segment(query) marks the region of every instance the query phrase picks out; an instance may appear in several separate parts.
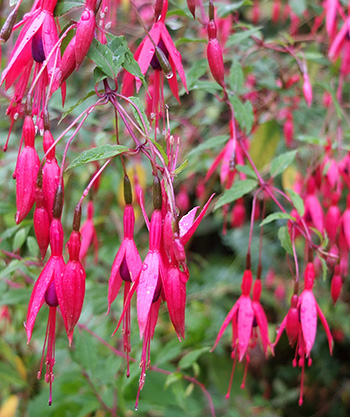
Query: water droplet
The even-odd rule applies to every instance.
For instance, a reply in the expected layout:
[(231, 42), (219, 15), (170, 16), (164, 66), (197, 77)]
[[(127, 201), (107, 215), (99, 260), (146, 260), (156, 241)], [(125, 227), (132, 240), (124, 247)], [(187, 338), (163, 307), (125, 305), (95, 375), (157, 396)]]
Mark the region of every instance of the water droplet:
[(148, 268), (148, 264), (143, 264), (142, 268), (145, 272)]
[(173, 76), (173, 72), (171, 71), (165, 74), (166, 79), (171, 79)]

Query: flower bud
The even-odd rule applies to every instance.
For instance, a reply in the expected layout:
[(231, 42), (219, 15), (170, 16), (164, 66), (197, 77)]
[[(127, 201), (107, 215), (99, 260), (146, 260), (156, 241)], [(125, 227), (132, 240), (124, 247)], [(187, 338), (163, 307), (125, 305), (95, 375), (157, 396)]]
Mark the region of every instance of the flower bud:
[(304, 74), (303, 92), (305, 100), (309, 108), (311, 106), (313, 97), (312, 87), (310, 82), (309, 77), (307, 73), (304, 73)]
[(286, 331), (289, 341), (290, 345), (292, 346), (296, 343), (300, 330), (300, 324), (299, 311), (297, 307), (298, 301), (298, 297), (295, 293), (291, 299), (291, 306), (289, 310), (287, 315), (286, 326)]
[(337, 265), (335, 268), (334, 274), (331, 283), (331, 295), (333, 302), (334, 306), (335, 305), (339, 297), (342, 287), (342, 278), (340, 274), (340, 267)]
[(128, 176), (126, 174), (124, 177), (124, 200), (126, 205), (131, 205), (132, 203), (132, 193), (130, 180)]
[(0, 43), (4, 42), (8, 42), (7, 41), (11, 35), (13, 27), (16, 21), (17, 17), (17, 8), (14, 8), (8, 16), (0, 32)]
[(197, 1), (195, 0), (187, 0), (187, 4), (188, 8), (193, 16), (193, 18), (195, 18), (196, 4)]
[[(221, 87), (225, 88), (224, 77), (224, 66), (222, 52), (220, 45), (217, 38), (210, 38), (207, 48), (207, 56), (210, 69), (213, 76), (216, 81)], [(209, 29), (209, 24), (208, 27)]]

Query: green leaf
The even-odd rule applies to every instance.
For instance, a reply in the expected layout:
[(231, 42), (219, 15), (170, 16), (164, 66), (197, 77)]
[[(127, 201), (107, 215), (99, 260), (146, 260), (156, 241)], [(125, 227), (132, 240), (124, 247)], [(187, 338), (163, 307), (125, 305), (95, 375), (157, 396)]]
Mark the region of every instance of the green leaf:
[(293, 255), (292, 243), (290, 238), (287, 226), (283, 226), (279, 228), (278, 233), (278, 237), (280, 241), (282, 246), (286, 251), (288, 253), (291, 255)]
[(86, 94), (83, 98), (79, 100), (64, 113), (60, 119), (58, 123), (59, 125), (65, 117), (69, 114), (82, 103), (89, 98), (94, 95), (95, 95), (95, 91), (93, 90)]
[(10, 276), (11, 273), (17, 270), (20, 266), (21, 265), (23, 265), (24, 264), (20, 261), (16, 259), (14, 259), (3, 269), (1, 270), (0, 274), (0, 278), (6, 277)]
[(290, 6), (293, 11), (297, 16), (301, 17), (306, 10), (307, 9), (306, 5), (305, 0), (294, 0), (290, 2)]
[(39, 253), (39, 248), (37, 242), (35, 238), (31, 236), (30, 235), (27, 239), (27, 244), (30, 254), (34, 257), (38, 257)]
[(298, 213), (300, 217), (304, 216), (305, 210), (303, 199), (295, 192), (291, 189), (286, 189), (291, 199), (294, 206)]
[(277, 212), (269, 215), (260, 223), (260, 227), (261, 227), (273, 221), (279, 220), (281, 219), (292, 220), (296, 220), (290, 214), (283, 212)]
[(156, 142), (153, 138), (149, 137), (148, 139), (156, 146), (158, 150), (161, 154), (164, 160), (166, 165), (168, 164), (168, 158), (166, 153), (163, 148), (160, 144), (161, 143)]
[(250, 154), (255, 165), (257, 169), (262, 169), (265, 165), (269, 163), (274, 156), (280, 139), (280, 132), (279, 127), (276, 121), (272, 120), (262, 124), (258, 127), (254, 133), (251, 143), (250, 148)]
[(67, 13), (73, 9), (84, 6), (85, 3), (84, 0), (58, 0), (56, 6), (54, 10), (54, 16), (58, 17), (63, 15)]
[(111, 145), (107, 144), (93, 148), (83, 152), (70, 164), (66, 170), (72, 169), (90, 162), (114, 157), (122, 153), (129, 151), (128, 147), (120, 145)]
[(255, 27), (244, 31), (238, 32), (230, 36), (227, 42), (226, 47), (228, 48), (234, 45), (239, 44), (243, 41), (247, 39), (251, 36), (255, 36), (256, 37), (261, 38), (261, 34), (260, 31), (261, 27)]
[(234, 94), (229, 96), (229, 99), (234, 107), (235, 117), (242, 130), (244, 130), (247, 135), (251, 130), (254, 119), (253, 109), (250, 101), (247, 101), (243, 104), (241, 100), (237, 97), (238, 96)]
[(172, 384), (176, 382), (177, 382), (182, 379), (182, 374), (178, 372), (176, 372), (168, 375), (165, 382), (164, 387), (167, 388)]
[(186, 159), (179, 167), (174, 170), (172, 174), (176, 176), (180, 174), (186, 167), (188, 164), (188, 159)]
[(203, 347), (205, 348), (198, 349), (190, 352), (183, 357), (181, 359), (179, 362), (179, 366), (181, 369), (185, 369), (190, 367), (194, 363), (195, 363), (202, 354), (206, 352), (209, 352), (210, 349), (207, 347)]
[(131, 109), (134, 116), (142, 131), (143, 129), (144, 133), (146, 133), (150, 131), (150, 126), (149, 121), (146, 115), (143, 107), (139, 98), (137, 97), (129, 97), (128, 99), (138, 108), (142, 116), (144, 122), (146, 126), (147, 132), (144, 129), (142, 121), (140, 116), (136, 109), (133, 105), (131, 105)]
[(320, 260), (322, 267), (322, 273), (323, 281), (326, 281), (328, 270), (329, 269), (326, 262), (323, 258), (319, 256), (318, 259)]
[(175, 46), (177, 47), (182, 44), (189, 43), (207, 43), (207, 41), (206, 39), (202, 39), (186, 38), (184, 37), (179, 39), (175, 42)]
[(91, 46), (87, 55), (96, 65), (101, 71), (109, 77), (115, 79), (121, 67), (124, 58), (121, 54), (114, 57), (114, 54), (108, 45), (102, 44), (95, 39), (93, 39)]
[(21, 248), (25, 241), (28, 233), (29, 232), (29, 228), (27, 226), (26, 228), (22, 228), (19, 230), (17, 232), (14, 237), (13, 246), (13, 251), (15, 252), (19, 249)]
[(197, 83), (200, 77), (204, 75), (206, 72), (208, 68), (208, 63), (207, 59), (201, 59), (196, 61), (195, 61), (190, 69), (186, 75), (188, 87), (188, 89), (191, 89), (193, 85)]
[(237, 171), (242, 173), (252, 178), (257, 180), (256, 174), (252, 168), (250, 166), (246, 165), (237, 165), (234, 167), (238, 170)]
[(228, 3), (230, 4), (218, 4), (217, 9), (217, 13), (220, 18), (225, 17), (232, 13), (234, 11), (242, 7), (243, 6), (250, 6), (253, 4), (252, 1), (248, 0), (240, 0), (242, 1), (230, 2)]
[(221, 136), (216, 136), (207, 140), (199, 145), (193, 148), (192, 149), (187, 155), (188, 159), (196, 156), (200, 156), (202, 152), (207, 150), (209, 149), (213, 149), (224, 144), (225, 143), (229, 140), (229, 136), (227, 135), (219, 135)]
[(239, 181), (235, 182), (231, 188), (225, 191), (216, 204), (215, 210), (221, 207), (226, 204), (230, 203), (247, 194), (253, 190), (258, 184), (257, 180), (249, 179), (245, 179), (247, 180)]
[(242, 68), (240, 64), (237, 60), (233, 60), (232, 63), (230, 70), (229, 78), (229, 82), (232, 90), (237, 93), (243, 87), (244, 81), (244, 76)]
[(272, 159), (271, 164), (270, 173), (272, 177), (275, 177), (283, 172), (288, 166), (292, 164), (296, 155), (297, 151), (293, 149), (293, 151), (286, 152)]

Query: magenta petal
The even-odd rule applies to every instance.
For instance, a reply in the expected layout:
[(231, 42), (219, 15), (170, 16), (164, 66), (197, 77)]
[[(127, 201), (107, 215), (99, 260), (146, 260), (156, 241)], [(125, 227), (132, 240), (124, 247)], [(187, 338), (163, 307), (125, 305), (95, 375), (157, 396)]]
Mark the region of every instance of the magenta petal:
[(225, 330), (228, 325), (232, 320), (236, 320), (236, 314), (241, 302), (242, 296), (241, 296), (234, 305), (226, 317), (220, 329), (216, 339), (213, 348), (210, 350), (212, 351), (214, 350), (222, 336)]
[(182, 60), (180, 52), (177, 50), (173, 41), (166, 28), (165, 24), (162, 22), (158, 22), (159, 25), (161, 25), (161, 37), (169, 53), (169, 55), (174, 63), (176, 69), (185, 88), (186, 92), (188, 92), (186, 83), (186, 79), (184, 70), (182, 64)]
[(53, 278), (55, 265), (51, 258), (50, 258), (38, 278), (33, 288), (28, 306), (27, 317), (25, 326), (27, 335), (27, 343), (31, 341), (32, 332), (37, 315), (44, 302), (45, 293)]
[(342, 227), (344, 234), (345, 239), (347, 244), (348, 249), (350, 250), (350, 209), (346, 209), (342, 217)]
[(339, 55), (341, 51), (343, 45), (346, 39), (347, 34), (348, 32), (350, 19), (347, 19), (335, 38), (330, 48), (328, 55), (331, 60), (335, 60)]
[(155, 302), (152, 304), (150, 312), (150, 336), (152, 340), (154, 335), (156, 325), (157, 323), (158, 315), (161, 302), (161, 297), (159, 297), (159, 299)]
[[(58, 41), (59, 37), (57, 31), (57, 29), (53, 15), (47, 14), (43, 22), (42, 27), (42, 39), (45, 56), (46, 60)], [(60, 68), (61, 58), (60, 48), (58, 47), (49, 60), (47, 65), (48, 73), (50, 77), (52, 76), (54, 67), (56, 61), (56, 68)], [(57, 52), (57, 57), (55, 56)]]
[(180, 237), (183, 237), (188, 231), (191, 227), (194, 221), (199, 206), (197, 206), (192, 209), (185, 215), (180, 219), (179, 224)]
[(317, 310), (316, 306), (317, 304), (313, 292), (309, 290), (304, 290), (299, 298), (300, 304), (300, 317), (303, 336), (305, 342), (306, 356), (309, 356), (315, 340), (317, 327)]
[(186, 233), (182, 236), (181, 237), (181, 242), (184, 246), (186, 244), (195, 232), (203, 218), (208, 208), (211, 201), (215, 194), (212, 194), (205, 205), (204, 206), (200, 214), (193, 223), (192, 225)]
[(139, 275), (141, 271), (142, 263), (142, 261), (136, 246), (133, 240), (127, 238), (126, 243), (126, 250), (125, 257), (128, 268), (131, 276), (131, 280), (134, 282)]
[(120, 267), (125, 256), (125, 250), (126, 248), (125, 241), (123, 241), (117, 253), (113, 263), (109, 280), (108, 289), (108, 309), (107, 314), (109, 313), (111, 304), (115, 299), (118, 293), (121, 286), (122, 282), (119, 272)]
[(253, 302), (253, 307), (255, 315), (256, 320), (260, 331), (261, 340), (263, 347), (263, 349), (266, 356), (267, 354), (267, 350), (268, 346), (271, 346), (271, 344), (268, 337), (268, 323), (265, 312), (264, 312), (263, 308), (259, 302)]
[(288, 316), (285, 316), (282, 322), (278, 328), (276, 339), (274, 343), (273, 342), (273, 346), (276, 346), (282, 334), (286, 327), (287, 317)]
[(138, 321), (140, 332), (140, 338), (142, 339), (147, 323), (159, 277), (160, 267), (160, 256), (158, 251), (153, 252), (149, 252), (144, 261), (141, 272), (140, 277), (139, 283), (137, 291), (137, 311)]
[(251, 300), (249, 296), (241, 296), (240, 307), (238, 311), (238, 335), (239, 357), (239, 361), (241, 361), (245, 355), (248, 347), (251, 335), (254, 317), (254, 312)]
[(316, 302), (316, 308), (322, 324), (325, 330), (329, 345), (330, 354), (332, 355), (333, 345), (333, 338), (330, 331), (327, 321), (322, 311)]

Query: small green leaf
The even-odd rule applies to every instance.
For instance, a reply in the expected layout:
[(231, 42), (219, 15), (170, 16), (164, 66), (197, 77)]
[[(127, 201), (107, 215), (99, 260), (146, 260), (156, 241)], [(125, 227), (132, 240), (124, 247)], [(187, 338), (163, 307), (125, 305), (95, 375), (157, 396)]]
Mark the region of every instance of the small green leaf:
[(292, 164), (296, 155), (297, 151), (293, 149), (293, 151), (286, 152), (272, 159), (271, 164), (270, 173), (272, 177), (275, 177), (283, 172), (288, 166)]
[(243, 86), (244, 82), (244, 76), (242, 68), (240, 64), (237, 60), (233, 60), (232, 63), (230, 70), (229, 78), (229, 82), (231, 87), (234, 92), (238, 93)]
[(232, 13), (234, 11), (238, 9), (243, 6), (250, 6), (253, 4), (252, 1), (248, 0), (240, 0), (242, 1), (231, 2), (228, 4), (218, 4), (217, 9), (217, 13), (219, 17), (225, 17)]
[(175, 46), (177, 47), (182, 44), (189, 43), (207, 43), (207, 41), (206, 39), (202, 39), (186, 38), (184, 37), (179, 39), (175, 42)]
[(203, 151), (210, 149), (213, 149), (224, 144), (225, 143), (229, 140), (229, 136), (227, 135), (219, 135), (221, 136), (216, 136), (212, 138), (206, 140), (206, 141), (195, 147), (187, 154), (187, 157), (190, 158), (201, 155)]
[(272, 120), (260, 125), (256, 130), (253, 135), (252, 141), (250, 147), (250, 153), (253, 161), (255, 165), (258, 169), (262, 169), (265, 165), (269, 163), (274, 156), (280, 139), (280, 132), (279, 127), (276, 121)]
[(234, 45), (239, 44), (243, 41), (253, 36), (260, 38), (261, 38), (261, 34), (260, 31), (261, 27), (255, 27), (244, 31), (238, 32), (230, 36), (227, 42), (226, 47), (230, 47)]
[(221, 207), (226, 204), (230, 203), (247, 194), (253, 190), (258, 184), (257, 180), (249, 179), (245, 179), (247, 180), (239, 181), (235, 182), (231, 188), (225, 191), (216, 204), (215, 210)]
[(85, 3), (84, 0), (58, 0), (56, 6), (54, 10), (54, 16), (58, 17), (63, 15), (76, 8), (84, 6)]
[(291, 199), (294, 206), (298, 213), (300, 217), (304, 216), (305, 210), (303, 199), (295, 192), (291, 189), (286, 189)]
[(205, 74), (208, 68), (208, 63), (207, 59), (201, 59), (195, 61), (190, 69), (186, 75), (188, 87), (191, 90), (192, 86), (198, 82), (199, 78)]
[(72, 169), (90, 162), (114, 157), (122, 153), (129, 151), (128, 147), (120, 145), (112, 145), (106, 144), (108, 145), (104, 145), (90, 149), (81, 153), (68, 167), (66, 170)]
[(292, 220), (296, 220), (290, 214), (283, 212), (277, 212), (269, 215), (260, 223), (260, 227), (261, 227), (273, 221), (279, 220), (281, 219)]
[(141, 129), (146, 133), (148, 134), (150, 127), (149, 121), (146, 115), (143, 107), (139, 98), (137, 97), (129, 97), (128, 99), (138, 108), (142, 116), (144, 122), (146, 126), (147, 132), (146, 132), (144, 128), (144, 124), (143, 124), (140, 116), (136, 109), (133, 105), (131, 105), (131, 109), (134, 116)]
[(15, 235), (13, 245), (13, 250), (14, 252), (21, 248), (25, 241), (28, 233), (29, 232), (29, 228), (21, 228)]
[(241, 100), (234, 93), (228, 97), (234, 107), (235, 117), (241, 128), (248, 134), (251, 130), (254, 119), (253, 109), (250, 101), (247, 101), (243, 104)]
[(59, 125), (65, 117), (69, 114), (82, 103), (90, 97), (94, 95), (95, 95), (95, 91), (90, 91), (90, 92), (86, 94), (83, 98), (79, 100), (64, 113), (58, 123)]
[(238, 170), (237, 171), (242, 173), (252, 178), (257, 180), (256, 174), (252, 168), (250, 166), (246, 165), (237, 165), (234, 167)]
[(35, 238), (31, 236), (30, 235), (27, 239), (27, 244), (30, 254), (34, 257), (38, 257), (39, 253), (39, 248), (37, 242)]
[(161, 154), (163, 158), (166, 165), (168, 165), (168, 158), (166, 153), (163, 148), (160, 144), (150, 137), (148, 139), (156, 146), (158, 150)]
[(185, 369), (190, 367), (194, 363), (195, 363), (202, 354), (206, 352), (209, 352), (210, 349), (207, 347), (203, 347), (205, 348), (198, 349), (190, 352), (183, 357), (181, 359), (179, 362), (179, 366), (181, 369)]
[(177, 382), (182, 379), (182, 374), (178, 372), (175, 372), (168, 375), (165, 382), (164, 387), (167, 388), (172, 384), (176, 382)]
[(121, 67), (122, 62), (124, 57), (121, 55), (117, 55), (115, 58), (112, 51), (108, 45), (102, 44), (95, 39), (93, 39), (91, 46), (87, 55), (96, 65), (101, 71), (109, 77), (115, 79)]
[(326, 262), (324, 258), (323, 260), (323, 258), (319, 256), (320, 257), (318, 257), (321, 263), (322, 267), (322, 271), (323, 281), (326, 281), (328, 269), (327, 263)]
[(305, 0), (294, 0), (290, 2), (290, 6), (293, 11), (296, 15), (300, 17), (303, 15), (307, 8), (306, 5)]
[(176, 176), (180, 174), (186, 167), (188, 165), (188, 161), (187, 159), (177, 168), (176, 169), (172, 174)]
[(293, 255), (292, 243), (290, 238), (287, 226), (283, 226), (279, 228), (278, 233), (278, 237), (280, 241), (282, 246), (286, 251), (288, 253), (291, 255)]

